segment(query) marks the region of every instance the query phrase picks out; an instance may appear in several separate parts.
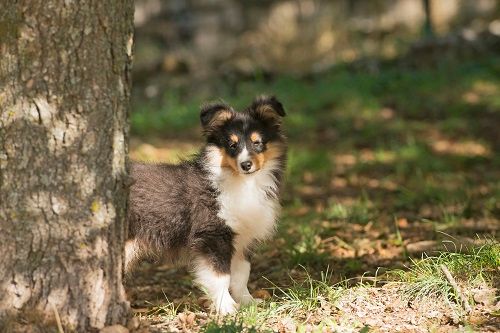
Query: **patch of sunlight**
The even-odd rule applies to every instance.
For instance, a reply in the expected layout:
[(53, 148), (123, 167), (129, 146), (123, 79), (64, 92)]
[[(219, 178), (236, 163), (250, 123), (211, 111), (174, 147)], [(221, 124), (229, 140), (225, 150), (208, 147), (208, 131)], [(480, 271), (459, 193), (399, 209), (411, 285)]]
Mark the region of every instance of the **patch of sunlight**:
[(334, 156), (335, 164), (339, 166), (351, 166), (356, 164), (356, 157), (352, 154), (339, 154)]
[(447, 154), (452, 154), (462, 156), (469, 156), (467, 157), (475, 156), (488, 157), (492, 155), (491, 149), (484, 144), (473, 140), (468, 140), (456, 142), (446, 139), (440, 139), (430, 144), (432, 148), (436, 153)]
[(488, 97), (492, 97), (500, 95), (500, 87), (497, 83), (483, 80), (479, 80), (473, 83), (472, 88), (463, 95), (463, 100), (467, 103), (472, 104), (476, 104), (480, 103), (483, 98)]
[(332, 203), (326, 208), (325, 213), (325, 217), (330, 220), (343, 220), (349, 222), (355, 223), (366, 224), (371, 221), (378, 216), (378, 212), (375, 207), (374, 203), (365, 197), (366, 198), (362, 198), (348, 202), (348, 200), (338, 200)]
[(417, 159), (422, 156), (422, 148), (414, 143), (410, 143), (406, 145), (401, 147), (399, 153), (400, 157), (405, 160), (413, 160)]
[(368, 106), (366, 106), (362, 108), (358, 114), (359, 115), (361, 119), (369, 121), (376, 120), (380, 119), (380, 109)]
[(394, 162), (396, 158), (396, 154), (392, 151), (388, 150), (378, 150), (364, 149), (360, 151), (359, 156), (359, 162), (366, 163), (375, 162), (385, 164), (392, 163)]
[(340, 102), (342, 109), (342, 114), (337, 115), (340, 117), (349, 118), (356, 120), (362, 120), (369, 121), (379, 119), (379, 111), (380, 107), (377, 101), (370, 96), (369, 96), (361, 87), (357, 89), (360, 90), (358, 95), (346, 94)]
[(379, 162), (377, 163), (388, 164), (393, 163), (396, 159), (396, 155), (393, 151), (389, 150), (378, 150), (374, 152), (375, 156), (375, 161)]

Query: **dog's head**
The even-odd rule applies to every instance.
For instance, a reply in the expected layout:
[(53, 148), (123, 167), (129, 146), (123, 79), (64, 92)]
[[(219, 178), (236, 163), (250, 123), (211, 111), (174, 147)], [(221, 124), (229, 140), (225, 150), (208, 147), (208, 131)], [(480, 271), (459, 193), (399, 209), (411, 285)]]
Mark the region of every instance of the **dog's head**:
[(241, 112), (236, 112), (228, 105), (221, 103), (208, 104), (202, 108), (200, 116), (203, 129), (208, 145), (215, 148), (220, 157), (220, 166), (231, 170), (236, 174), (244, 175), (255, 173), (272, 163), (276, 164), (283, 160), (286, 149), (285, 140), (282, 130), (282, 118), (286, 115), (283, 106), (275, 97), (262, 96), (257, 98), (248, 108)]

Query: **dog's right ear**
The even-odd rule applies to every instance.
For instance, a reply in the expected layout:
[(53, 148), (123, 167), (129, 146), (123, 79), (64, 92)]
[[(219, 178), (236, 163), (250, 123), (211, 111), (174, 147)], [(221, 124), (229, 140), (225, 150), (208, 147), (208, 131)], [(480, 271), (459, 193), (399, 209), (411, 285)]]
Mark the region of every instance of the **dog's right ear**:
[(205, 134), (209, 134), (213, 132), (219, 128), (235, 116), (234, 110), (229, 106), (223, 103), (210, 103), (202, 106), (200, 114), (200, 118), (202, 127)]

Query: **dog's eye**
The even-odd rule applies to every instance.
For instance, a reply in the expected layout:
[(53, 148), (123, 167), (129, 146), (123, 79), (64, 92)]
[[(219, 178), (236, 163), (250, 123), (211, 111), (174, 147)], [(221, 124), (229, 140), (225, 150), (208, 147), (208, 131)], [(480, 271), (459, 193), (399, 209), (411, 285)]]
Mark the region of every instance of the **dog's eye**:
[(232, 141), (229, 143), (229, 147), (231, 150), (235, 150), (237, 147), (237, 143)]
[(255, 148), (261, 148), (263, 145), (262, 141), (254, 141), (253, 144)]

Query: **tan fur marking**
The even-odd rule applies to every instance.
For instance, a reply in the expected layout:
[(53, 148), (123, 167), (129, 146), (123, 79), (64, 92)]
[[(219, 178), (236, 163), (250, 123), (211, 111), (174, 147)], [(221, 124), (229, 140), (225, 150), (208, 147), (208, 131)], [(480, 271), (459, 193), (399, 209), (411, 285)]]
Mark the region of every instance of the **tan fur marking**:
[(263, 166), (265, 162), (265, 158), (264, 153), (259, 153), (254, 156), (256, 157), (252, 157), (252, 161), (255, 165), (256, 166), (256, 170), (260, 170)]
[(265, 118), (272, 119), (280, 120), (280, 117), (271, 106), (267, 105), (260, 105), (256, 110), (261, 116)]
[(238, 143), (239, 139), (237, 135), (235, 134), (231, 134), (230, 136), (230, 140), (234, 143)]
[(250, 136), (251, 141), (254, 142), (258, 141), (262, 139), (259, 133), (255, 132), (252, 132)]
[(279, 143), (269, 143), (268, 142), (266, 151), (256, 154), (255, 155), (251, 157), (252, 161), (255, 165), (256, 166), (256, 170), (260, 170), (268, 160), (270, 160), (278, 158), (284, 154), (285, 147), (283, 144)]
[(230, 110), (224, 110), (217, 113), (210, 122), (209, 126), (213, 128), (217, 127), (221, 125), (225, 122), (232, 118), (233, 114)]
[(231, 170), (236, 173), (240, 172), (238, 170), (236, 159), (235, 159), (229, 155), (227, 153), (224, 149), (220, 149), (220, 152), (222, 156), (221, 164), (221, 168), (222, 167), (233, 169)]
[(263, 152), (265, 159), (265, 161), (278, 158), (284, 155), (285, 147), (282, 143), (268, 143), (267, 146), (267, 150)]

